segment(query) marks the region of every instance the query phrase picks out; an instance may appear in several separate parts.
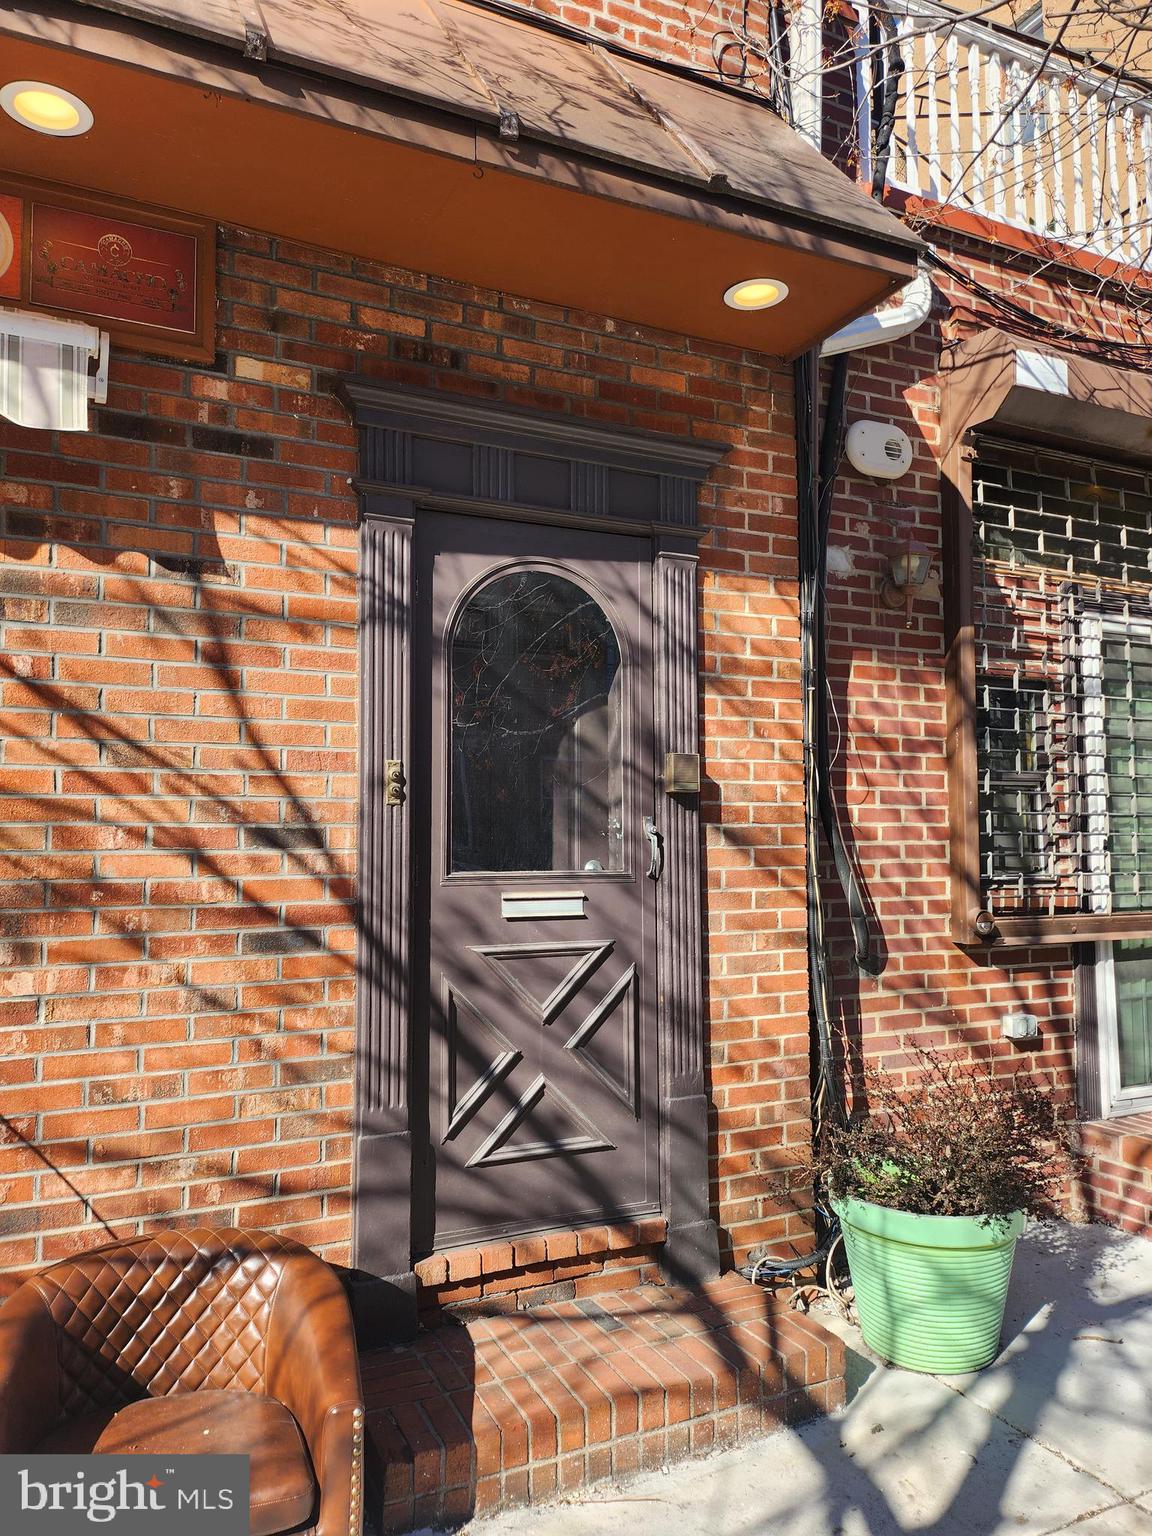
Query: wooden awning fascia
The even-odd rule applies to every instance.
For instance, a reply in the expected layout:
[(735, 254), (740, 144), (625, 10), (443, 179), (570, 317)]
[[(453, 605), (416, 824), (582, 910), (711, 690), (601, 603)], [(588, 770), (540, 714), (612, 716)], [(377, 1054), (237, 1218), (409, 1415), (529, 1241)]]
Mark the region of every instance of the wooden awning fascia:
[[(228, 47), (163, 23), (67, 0), (45, 0), (34, 7), (18, 1), (0, 5), (0, 36), (11, 39), (13, 62), (71, 77), (74, 86), (109, 68), (150, 75), (152, 97), (158, 88), (195, 94), (210, 132), (212, 101), (250, 112), (289, 114), (313, 135), (343, 130), (345, 145), (379, 143), (410, 159), (414, 150), (453, 164), (464, 178), (490, 171), (538, 200), (555, 246), (564, 194), (620, 207), (619, 249), (634, 248), (668, 292), (652, 305), (595, 267), (595, 248), (587, 282), (573, 284), (571, 270), (548, 287), (528, 285), (524, 255), (510, 262), (493, 247), (472, 273), (459, 259), (445, 262), (427, 240), (389, 252), (332, 219), (315, 243), (524, 294), (790, 357), (898, 291), (914, 274), (920, 241), (805, 143), (760, 101), (650, 69), (643, 79), (643, 101), (678, 102), (674, 132), (667, 111), (653, 116), (611, 69), (594, 64), (616, 117), (609, 138), (635, 123), (643, 153), (613, 154), (568, 132), (534, 137), (539, 100), (513, 107), (470, 101), (468, 112), (427, 105), (392, 90), (326, 76), (318, 62), (306, 70), (246, 57), (235, 36)], [(64, 166), (73, 184), (308, 240), (298, 221), (272, 219), (268, 205), (248, 212), (234, 182), (230, 199), (209, 202), (209, 142), (189, 146), (202, 159), (200, 198), (193, 200), (180, 179), (188, 169), (169, 153), (170, 174), (133, 179), (123, 151), (102, 160), (79, 139), (47, 141), (0, 121), (0, 159), (18, 173), (62, 181)], [(718, 304), (724, 270), (736, 277), (783, 275), (793, 296), (758, 325)], [(707, 305), (684, 285), (698, 269), (710, 295)], [(421, 195), (419, 171), (395, 184)], [(522, 195), (514, 212), (523, 225), (527, 206)], [(475, 245), (479, 227), (474, 206), (470, 237)], [(508, 131), (507, 112), (516, 115), (517, 132)], [(54, 66), (47, 51), (68, 57)], [(721, 125), (710, 139), (710, 119)]]
[(77, 0), (78, 9), (114, 15), (219, 45), (252, 61), (338, 80), (461, 118), (496, 132), (499, 143), (544, 145), (746, 204), (764, 213), (840, 231), (848, 240), (915, 253), (919, 239), (794, 132), (761, 98), (609, 47), (506, 6), (451, 0), (218, 0)]
[[(1023, 339), (991, 327), (972, 334), (945, 353), (942, 365), (945, 448), (958, 448), (966, 435), (983, 432), (1106, 457), (1114, 456), (1147, 464), (1152, 463), (1152, 377), (1144, 373)], [(1038, 372), (1037, 361), (1055, 363), (1063, 388), (1042, 388), (1030, 378)]]

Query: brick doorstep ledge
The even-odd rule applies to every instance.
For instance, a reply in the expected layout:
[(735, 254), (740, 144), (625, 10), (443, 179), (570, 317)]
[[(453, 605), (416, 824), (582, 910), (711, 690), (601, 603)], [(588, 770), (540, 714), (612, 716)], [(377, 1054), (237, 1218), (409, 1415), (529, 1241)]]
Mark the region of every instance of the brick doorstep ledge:
[(1080, 1192), (1085, 1212), (1089, 1217), (1132, 1232), (1152, 1237), (1152, 1111), (1114, 1119), (1081, 1123), (1080, 1129), (1081, 1146), (1086, 1159)]
[(458, 1318), (556, 1302), (599, 1291), (616, 1291), (659, 1279), (656, 1254), (667, 1233), (667, 1219), (659, 1215), (636, 1221), (561, 1230), (508, 1240), (475, 1248), (452, 1249), (421, 1259), (415, 1265), (421, 1315), (429, 1325), (436, 1323), (440, 1309), (450, 1309)]
[(540, 1502), (567, 1490), (726, 1446), (837, 1407), (843, 1402), (844, 1345), (813, 1319), (791, 1312), (777, 1299), (733, 1274), (695, 1291), (650, 1285), (429, 1330), (411, 1344), (362, 1356), (371, 1459), (366, 1530), (383, 1536), (425, 1526), (452, 1526), (501, 1508)]

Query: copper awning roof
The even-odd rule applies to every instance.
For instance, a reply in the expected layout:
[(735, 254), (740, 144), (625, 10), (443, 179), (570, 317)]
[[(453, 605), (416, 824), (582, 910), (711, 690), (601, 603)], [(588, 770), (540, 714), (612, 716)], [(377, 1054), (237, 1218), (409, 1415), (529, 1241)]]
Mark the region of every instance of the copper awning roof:
[[(11, 170), (84, 185), (538, 298), (791, 355), (896, 291), (913, 273), (919, 240), (752, 95), (655, 65), (498, 7), (456, 0), (0, 0), (6, 75), (51, 80), (81, 94), (95, 110), (96, 126), (81, 139), (45, 140), (0, 119), (0, 163)], [(793, 291), (784, 304), (755, 318), (725, 310), (719, 297), (731, 281), (766, 275), (781, 278)]]
[(79, 0), (86, 6), (144, 20), (220, 43), (243, 54), (380, 90), (493, 127), (507, 143), (522, 137), (685, 183), (909, 249), (917, 247), (916, 237), (805, 142), (762, 101), (746, 92), (686, 77), (590, 41), (542, 27), (529, 12), (516, 16), (458, 0)]

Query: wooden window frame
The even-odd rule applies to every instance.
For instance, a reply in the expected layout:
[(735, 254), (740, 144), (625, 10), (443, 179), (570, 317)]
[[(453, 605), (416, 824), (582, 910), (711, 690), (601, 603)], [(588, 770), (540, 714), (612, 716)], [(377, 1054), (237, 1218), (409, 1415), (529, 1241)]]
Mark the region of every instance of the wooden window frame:
[(978, 950), (1100, 943), (1116, 938), (1152, 936), (1152, 912), (991, 914), (982, 902), (977, 716), (978, 686), (975, 621), (973, 470), (977, 429), (1057, 452), (1069, 442), (1074, 427), (1077, 442), (1099, 456), (1150, 468), (1146, 421), (1152, 416), (1152, 378), (1068, 355), (1053, 354), (1066, 374), (1067, 393), (1047, 393), (1019, 384), (1017, 353), (1035, 354), (1036, 349), (998, 330), (981, 330), (947, 351), (942, 361), (942, 438), (941, 447), (947, 731), (946, 752), (949, 795), (950, 873), (950, 934), (957, 946)]

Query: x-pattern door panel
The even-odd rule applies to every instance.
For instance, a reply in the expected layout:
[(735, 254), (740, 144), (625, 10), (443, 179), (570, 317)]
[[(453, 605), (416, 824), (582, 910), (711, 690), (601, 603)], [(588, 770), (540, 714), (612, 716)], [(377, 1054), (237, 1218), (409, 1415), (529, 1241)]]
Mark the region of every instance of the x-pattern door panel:
[(649, 550), (639, 539), (475, 518), (430, 515), (423, 521), (417, 580), (426, 650), (417, 656), (418, 720), (434, 768), (424, 795), (428, 853), (423, 901), (427, 912), (426, 988), (428, 1141), (416, 1223), (425, 1248), (651, 1211), (658, 1206), (658, 1078), (654, 1010), (654, 894), (644, 822), (652, 813)]
[[(605, 991), (586, 981), (612, 953), (613, 943), (609, 940), (572, 945), (470, 946), (470, 951), (488, 961), (514, 997), (496, 1000), (492, 1011), (505, 1018), (510, 1006), (527, 1032), (546, 1029), (536, 1061), (530, 1063), (487, 1013), (470, 1000), (460, 986), (445, 979), (443, 1009), (447, 1022), (446, 1093), (443, 1099), (441, 1141), (451, 1141), (465, 1132), (466, 1166), (618, 1148), (640, 1112), (637, 1063), (638, 973), (635, 963), (629, 964)], [(599, 1107), (599, 1124), (572, 1100), (598, 1099), (597, 1084), (623, 1106), (627, 1116), (621, 1136), (620, 1116), (613, 1104)], [(531, 964), (559, 958), (572, 960), (568, 973), (555, 985), (546, 971), (533, 986)], [(581, 1072), (590, 1074), (595, 1083), (583, 1082)], [(520, 961), (520, 975), (509, 965)]]

